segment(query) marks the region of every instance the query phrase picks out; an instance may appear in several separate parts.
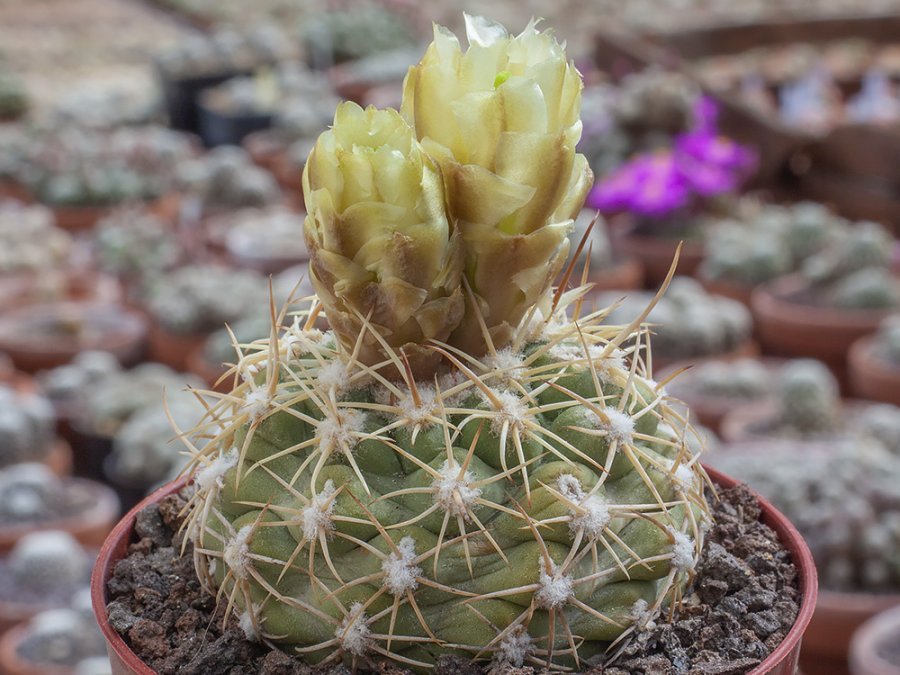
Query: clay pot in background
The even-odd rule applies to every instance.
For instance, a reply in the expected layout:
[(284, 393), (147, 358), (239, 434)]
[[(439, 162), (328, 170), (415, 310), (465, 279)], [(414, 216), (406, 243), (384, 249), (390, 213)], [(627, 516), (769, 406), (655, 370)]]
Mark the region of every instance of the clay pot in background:
[(0, 351), (6, 352), (19, 370), (31, 373), (54, 368), (67, 363), (79, 352), (89, 350), (109, 351), (125, 365), (136, 363), (143, 355), (147, 324), (143, 316), (120, 305), (82, 302), (69, 302), (30, 306), (5, 312), (0, 318)]
[(119, 502), (112, 489), (97, 482), (78, 478), (68, 478), (63, 480), (65, 485), (78, 484), (93, 496), (93, 504), (79, 513), (73, 513), (64, 517), (39, 523), (32, 523), (0, 526), (0, 553), (8, 552), (22, 536), (31, 532), (47, 530), (63, 530), (70, 534), (84, 546), (96, 548), (100, 546), (114, 525), (121, 511)]
[[(785, 439), (777, 436), (764, 429), (760, 429), (759, 425), (775, 418), (778, 410), (774, 401), (766, 401), (737, 407), (728, 412), (722, 420), (720, 427), (720, 435), (725, 443), (734, 443), (743, 441), (782, 440), (788, 442), (804, 443), (803, 439)], [(853, 420), (855, 411), (860, 411), (871, 405), (870, 402), (853, 399), (842, 399), (841, 408), (845, 420)], [(821, 437), (814, 442), (822, 442)]]
[[(590, 271), (588, 282), (594, 285), (592, 289), (585, 297), (586, 302), (590, 301), (592, 295), (611, 290), (638, 290), (643, 288), (644, 278), (644, 270), (643, 265), (639, 260), (631, 258), (617, 260), (612, 267), (596, 271)], [(580, 284), (581, 278), (576, 270), (570, 282), (572, 286)]]
[[(91, 587), (94, 611), (101, 629), (106, 639), (113, 675), (155, 675), (153, 671), (136, 656), (125, 641), (110, 625), (106, 608), (106, 585), (116, 565), (127, 553), (127, 549), (133, 538), (136, 515), (142, 509), (181, 489), (187, 483), (184, 479), (163, 486), (132, 509), (116, 526), (103, 545), (93, 572)], [(798, 569), (799, 583), (802, 598), (797, 620), (783, 642), (758, 666), (747, 675), (795, 675), (801, 644), (815, 606), (817, 591), (817, 576), (810, 552), (802, 538), (788, 520), (766, 501), (760, 498), (763, 521), (773, 529), (792, 556)], [(733, 487), (738, 482), (715, 470), (707, 468), (708, 474), (715, 485), (725, 488)]]
[[(870, 671), (851, 668), (854, 659), (851, 647), (856, 631), (871, 618), (892, 607), (900, 606), (900, 595), (877, 595), (861, 593), (848, 593), (820, 590), (815, 612), (806, 635), (801, 653), (801, 665), (806, 672), (818, 675), (848, 675), (851, 671), (856, 675), (888, 675), (888, 671)], [(893, 671), (900, 675), (900, 670)]]
[(859, 339), (853, 343), (848, 356), (848, 375), (850, 390), (854, 396), (889, 403), (900, 406), (900, 366), (878, 357), (872, 336)]
[(275, 173), (279, 158), (284, 155), (287, 144), (279, 136), (277, 131), (270, 129), (266, 129), (250, 133), (243, 138), (242, 145), (256, 164), (271, 173)]
[(882, 320), (889, 314), (891, 310), (847, 310), (812, 305), (802, 301), (802, 294), (806, 287), (805, 282), (796, 275), (779, 279), (756, 288), (751, 297), (751, 307), (754, 317), (757, 335), (765, 352), (788, 357), (807, 357), (821, 360), (832, 369), (842, 385), (846, 386), (846, 365), (847, 355), (853, 342), (876, 331)]
[(900, 606), (883, 612), (867, 621), (855, 633), (850, 646), (850, 659), (851, 671), (853, 675), (900, 675), (900, 660), (888, 661), (883, 654), (883, 650), (893, 644), (895, 651), (900, 643)]
[(46, 664), (37, 664), (21, 658), (18, 653), (19, 647), (26, 637), (28, 632), (28, 624), (20, 624), (7, 631), (0, 640), (0, 672), (4, 675), (74, 675), (75, 669), (68, 666), (50, 666)]
[[(666, 385), (666, 389), (673, 397), (682, 401), (687, 405), (691, 413), (691, 419), (721, 435), (721, 426), (726, 416), (740, 404), (737, 400), (714, 395), (706, 395), (702, 390), (689, 388), (687, 384), (692, 374), (688, 371), (683, 373)], [(696, 362), (686, 361), (678, 361), (659, 371), (656, 379), (661, 382), (674, 373), (694, 366)], [(785, 362), (780, 359), (765, 358), (759, 360), (771, 374), (773, 380)], [(685, 386), (679, 386), (680, 382), (685, 382)], [(720, 359), (709, 359), (714, 362)]]
[(0, 310), (45, 302), (84, 301), (103, 303), (116, 303), (122, 298), (122, 290), (118, 281), (113, 277), (105, 274), (75, 270), (49, 270), (38, 273), (24, 273), (0, 275)]
[[(663, 282), (672, 264), (680, 239), (673, 237), (659, 237), (636, 232), (633, 223), (626, 219), (614, 218), (610, 221), (609, 234), (613, 249), (619, 257), (637, 259), (644, 267), (644, 281), (647, 288), (655, 289)], [(698, 240), (686, 240), (683, 245), (676, 274), (694, 277), (705, 255), (704, 243)]]
[(184, 372), (188, 370), (188, 357), (203, 344), (208, 337), (208, 333), (190, 333), (182, 335), (171, 332), (157, 322), (151, 325), (149, 332), (149, 355), (150, 359), (164, 364), (178, 371)]
[(749, 307), (754, 286), (741, 284), (729, 281), (705, 279), (701, 274), (698, 278), (705, 290), (709, 293), (729, 298), (739, 302)]
[(660, 378), (656, 375), (676, 363), (682, 363), (685, 365), (694, 365), (709, 360), (722, 360), (729, 361), (743, 358), (754, 357), (760, 354), (759, 346), (751, 339), (748, 339), (729, 352), (708, 354), (691, 357), (668, 357), (659, 353), (654, 353), (652, 363), (655, 380)]

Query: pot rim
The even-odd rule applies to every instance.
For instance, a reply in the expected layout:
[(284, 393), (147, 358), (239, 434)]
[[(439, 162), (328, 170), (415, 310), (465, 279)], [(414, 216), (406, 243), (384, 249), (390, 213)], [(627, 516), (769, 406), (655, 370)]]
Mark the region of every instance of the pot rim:
[(863, 624), (851, 639), (849, 658), (851, 667), (854, 673), (877, 673), (881, 675), (889, 675), (900, 672), (900, 665), (889, 662), (878, 654), (878, 648), (886, 639), (900, 632), (900, 605), (880, 613)]
[[(761, 508), (763, 522), (775, 531), (781, 543), (790, 553), (799, 573), (800, 607), (793, 625), (783, 640), (762, 662), (746, 675), (764, 675), (771, 672), (786, 659), (799, 655), (798, 647), (813, 615), (818, 592), (818, 582), (817, 573), (810, 550), (797, 529), (770, 503), (751, 489)], [(112, 560), (113, 552), (124, 538), (131, 536), (138, 511), (185, 487), (191, 481), (188, 475), (157, 489), (134, 507), (116, 524), (101, 548), (91, 578), (91, 592), (93, 611), (109, 648), (121, 661), (134, 670), (137, 675), (155, 675), (153, 671), (132, 651), (125, 641), (110, 625), (106, 608), (106, 583), (118, 560)], [(713, 468), (703, 465), (711, 482), (719, 488), (730, 488), (738, 485), (738, 481)]]
[(816, 305), (793, 301), (789, 296), (803, 289), (808, 284), (797, 274), (790, 274), (758, 286), (751, 292), (750, 305), (755, 315), (769, 316), (790, 324), (803, 324), (808, 329), (827, 329), (836, 325), (855, 330), (869, 331), (874, 329), (884, 318), (894, 312), (897, 308), (879, 309), (849, 309)]

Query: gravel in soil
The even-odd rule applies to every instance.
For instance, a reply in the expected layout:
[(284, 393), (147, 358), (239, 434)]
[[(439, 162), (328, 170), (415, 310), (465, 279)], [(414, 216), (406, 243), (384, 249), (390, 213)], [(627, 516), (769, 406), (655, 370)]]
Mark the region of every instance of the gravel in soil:
[[(592, 666), (590, 675), (739, 675), (753, 669), (783, 640), (798, 615), (800, 597), (796, 569), (772, 530), (760, 522), (759, 506), (750, 490), (740, 486), (722, 491), (714, 509), (716, 524), (710, 531), (698, 568), (698, 581), (683, 602), (671, 624), (654, 625), (634, 638), (611, 664)], [(202, 592), (193, 568), (190, 544), (180, 558), (179, 514), (187, 496), (184, 492), (169, 497), (139, 513), (136, 526), (137, 541), (130, 545), (127, 557), (118, 563), (108, 584), (110, 624), (142, 659), (160, 675), (312, 675), (316, 673), (350, 674), (344, 666), (319, 670), (300, 663), (281, 652), (246, 640), (240, 628), (230, 619), (223, 624), (222, 607), (217, 608), (213, 599)], [(435, 675), (483, 675), (488, 669), (462, 659), (447, 656), (439, 661)], [(376, 664), (374, 670), (385, 675), (408, 674), (408, 670), (388, 664)], [(530, 675), (535, 669), (506, 667), (491, 675)]]

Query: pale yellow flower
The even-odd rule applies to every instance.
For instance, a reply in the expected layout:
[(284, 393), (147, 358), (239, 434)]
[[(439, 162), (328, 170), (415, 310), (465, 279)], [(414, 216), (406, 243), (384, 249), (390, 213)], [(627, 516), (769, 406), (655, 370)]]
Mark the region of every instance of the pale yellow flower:
[[(433, 40), (421, 62), (410, 69), (405, 82), (402, 110), (424, 148), (440, 165), (451, 215), (456, 218), (465, 243), (467, 276), (495, 345), (507, 342), (526, 313), (548, 293), (568, 252), (567, 235), (590, 187), (593, 178), (585, 158), (574, 151), (581, 134), (580, 107), (582, 83), (580, 75), (550, 32), (539, 32), (533, 19), (519, 36), (510, 36), (503, 26), (482, 17), (465, 16), (469, 49), (463, 51), (455, 34), (436, 25)], [(470, 311), (451, 341), (469, 353), (483, 351), (479, 325)]]
[(461, 287), (462, 254), (459, 235), (448, 220), (442, 184), (435, 166), (420, 148), (410, 127), (395, 110), (364, 109), (348, 101), (337, 108), (333, 128), (321, 134), (309, 157), (302, 178), (308, 213), (304, 227), (311, 258), (309, 275), (333, 328), (346, 347), (351, 349), (361, 334), (363, 343), (358, 357), (369, 365), (384, 360), (384, 355), (373, 335), (363, 330), (365, 317), (394, 349), (407, 348), (412, 359), (425, 355), (421, 346), (430, 339), (446, 340), (463, 315), (463, 303)]

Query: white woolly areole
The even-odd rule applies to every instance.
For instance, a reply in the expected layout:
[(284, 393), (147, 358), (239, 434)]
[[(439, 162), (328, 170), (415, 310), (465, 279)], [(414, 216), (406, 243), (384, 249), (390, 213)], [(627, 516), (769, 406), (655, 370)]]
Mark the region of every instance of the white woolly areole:
[(337, 411), (336, 415), (329, 414), (317, 424), (315, 434), (319, 441), (320, 447), (329, 449), (340, 448), (352, 449), (357, 443), (357, 434), (362, 431), (365, 418), (365, 414), (355, 409), (342, 408)]
[(248, 567), (249, 565), (249, 539), (253, 531), (253, 527), (250, 523), (240, 529), (236, 534), (225, 546), (223, 550), (223, 559), (225, 563), (232, 572), (235, 578), (239, 580), (245, 580), (249, 575)]
[(309, 541), (316, 541), (320, 534), (329, 534), (333, 529), (332, 513), (335, 501), (332, 497), (336, 491), (333, 481), (329, 479), (325, 483), (322, 491), (314, 495), (307, 506), (303, 509), (301, 516), (303, 536)]
[(693, 470), (688, 465), (681, 463), (673, 472), (674, 462), (672, 462), (669, 468), (671, 477), (677, 489), (683, 492), (689, 492), (693, 488), (695, 480), (695, 475)]
[(411, 393), (404, 396), (399, 403), (400, 417), (413, 425), (431, 425), (429, 418), (435, 416), (437, 404), (437, 394), (435, 389), (427, 385), (422, 386), (418, 386), (417, 390), (420, 403), (417, 405), (414, 398)]
[(571, 518), (569, 524), (570, 530), (574, 533), (581, 531), (590, 539), (595, 539), (601, 535), (612, 519), (612, 515), (606, 501), (598, 495), (585, 496), (581, 483), (576, 477), (570, 474), (561, 474), (557, 480), (557, 486), (560, 493), (567, 499), (576, 503), (578, 507), (570, 508)]
[(516, 380), (520, 378), (524, 368), (524, 360), (521, 354), (515, 352), (510, 348), (504, 348), (494, 354), (486, 356), (483, 360), (484, 365), (495, 374), (506, 380)]
[(500, 406), (491, 422), (491, 431), (496, 435), (500, 434), (505, 423), (512, 429), (522, 429), (527, 416), (528, 408), (521, 398), (512, 392), (508, 391), (495, 391), (494, 393), (500, 402)]
[(236, 448), (232, 448), (228, 453), (221, 454), (208, 464), (201, 470), (196, 473), (194, 480), (201, 492), (208, 492), (215, 488), (220, 489), (224, 486), (223, 479), (226, 472), (238, 463), (239, 454)]
[(411, 536), (406, 536), (398, 543), (398, 551), (392, 553), (383, 561), (382, 568), (385, 575), (384, 586), (395, 596), (403, 595), (408, 591), (414, 591), (418, 585), (417, 579), (421, 574), (421, 568), (416, 565), (415, 541)]
[(257, 641), (259, 637), (255, 624), (254, 616), (250, 611), (246, 610), (241, 613), (238, 619), (238, 625), (248, 640)]
[(602, 424), (602, 427), (606, 429), (610, 440), (617, 439), (620, 445), (625, 444), (631, 444), (633, 441), (633, 434), (635, 426), (635, 421), (633, 417), (625, 413), (614, 408), (607, 408), (602, 411), (607, 416), (608, 422)]
[(555, 564), (551, 562), (551, 574), (548, 573), (543, 563), (543, 559), (539, 559), (539, 564), (541, 568), (539, 581), (540, 589), (534, 594), (534, 600), (540, 608), (547, 610), (557, 609), (565, 605), (573, 595), (573, 581), (571, 576), (563, 575)]
[(638, 599), (632, 606), (630, 613), (634, 625), (637, 631), (642, 631), (655, 628), (655, 613), (645, 599)]
[(250, 390), (244, 400), (243, 411), (246, 412), (252, 421), (256, 421), (272, 407), (272, 400), (266, 388), (259, 388)]
[(317, 376), (318, 383), (326, 390), (334, 389), (337, 394), (341, 394), (349, 387), (350, 381), (350, 377), (345, 364), (339, 359), (335, 359), (330, 361), (319, 369)]
[(255, 385), (255, 378), (258, 374), (260, 369), (257, 364), (248, 363), (241, 366), (240, 374), (243, 381), (251, 385)]
[(674, 529), (670, 525), (667, 529), (673, 538), (672, 551), (672, 565), (678, 572), (685, 573), (693, 572), (696, 564), (694, 545), (693, 540), (686, 534)]
[(523, 627), (519, 626), (506, 635), (497, 647), (495, 654), (496, 660), (508, 663), (516, 667), (521, 667), (526, 659), (534, 650), (533, 638), (527, 632)]
[(481, 496), (482, 492), (479, 488), (470, 486), (473, 476), (467, 471), (459, 479), (460, 467), (454, 462), (445, 461), (439, 470), (439, 477), (432, 482), (432, 489), (435, 503), (439, 504), (442, 510), (454, 516), (462, 516), (468, 520), (470, 510), (475, 501)]
[(335, 632), (342, 649), (356, 656), (362, 656), (367, 652), (370, 645), (370, 636), (371, 632), (366, 615), (362, 610), (363, 605), (360, 601), (351, 605), (349, 614), (345, 617)]

